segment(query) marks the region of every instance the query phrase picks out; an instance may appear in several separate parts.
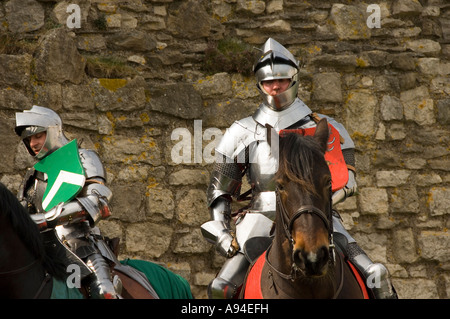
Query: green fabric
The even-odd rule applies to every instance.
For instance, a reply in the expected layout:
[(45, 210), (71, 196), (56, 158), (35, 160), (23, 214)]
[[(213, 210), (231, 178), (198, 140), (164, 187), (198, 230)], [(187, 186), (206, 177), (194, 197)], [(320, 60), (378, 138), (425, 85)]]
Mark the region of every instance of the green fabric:
[(160, 299), (191, 299), (193, 298), (189, 284), (186, 279), (157, 264), (142, 260), (132, 259), (124, 259), (121, 263), (132, 267), (144, 273), (154, 289), (157, 293)]
[(53, 286), (52, 293), (50, 297), (50, 299), (84, 299), (84, 297), (81, 293), (77, 288), (68, 288), (67, 284), (64, 282), (60, 280), (53, 278)]

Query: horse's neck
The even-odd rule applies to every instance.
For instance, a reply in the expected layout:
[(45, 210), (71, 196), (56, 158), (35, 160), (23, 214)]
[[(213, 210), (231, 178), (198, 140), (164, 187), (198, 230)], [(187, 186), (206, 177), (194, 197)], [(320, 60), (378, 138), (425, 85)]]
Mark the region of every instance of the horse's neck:
[[(11, 230), (11, 228), (3, 229), (3, 235), (11, 240), (9, 241), (13, 244), (8, 247), (3, 247), (2, 256), (8, 256), (4, 259), (8, 260), (0, 270), (0, 273), (4, 273), (0, 277), (0, 298), (5, 297), (9, 299), (27, 299), (34, 298), (44, 280), (46, 273), (45, 269), (41, 261), (36, 259), (32, 253), (25, 246), (16, 233)], [(49, 287), (46, 287), (42, 292), (41, 296), (46, 296), (49, 291)]]
[(17, 299), (45, 298), (49, 297), (51, 293), (51, 285), (46, 285), (42, 290), (38, 297), (36, 295), (44, 281), (45, 275), (45, 271), (42, 265), (38, 264), (33, 268), (23, 272), (13, 275), (0, 278), (0, 285), (2, 288), (0, 292), (0, 298)]

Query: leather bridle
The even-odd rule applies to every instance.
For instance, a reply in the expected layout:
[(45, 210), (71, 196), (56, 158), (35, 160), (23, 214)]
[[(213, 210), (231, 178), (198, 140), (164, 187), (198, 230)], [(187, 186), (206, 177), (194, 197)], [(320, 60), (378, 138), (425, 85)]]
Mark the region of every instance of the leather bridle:
[[(330, 218), (320, 209), (312, 205), (303, 205), (290, 217), (283, 203), (282, 203), (278, 187), (275, 189), (277, 207), (279, 207), (283, 229), (286, 237), (288, 240), (292, 252), (291, 261), (291, 270), (290, 274), (286, 274), (276, 269), (270, 262), (268, 258), (270, 246), (266, 254), (266, 262), (280, 277), (294, 281), (298, 277), (298, 273), (304, 274), (302, 269), (297, 266), (294, 261), (294, 249), (295, 241), (292, 235), (292, 230), (294, 222), (301, 216), (304, 214), (310, 214), (318, 216), (324, 223), (329, 235), (329, 247), (331, 259), (331, 263), (334, 264), (335, 260), (335, 253), (334, 248), (332, 220), (330, 215)], [(331, 210), (331, 203), (330, 208)]]

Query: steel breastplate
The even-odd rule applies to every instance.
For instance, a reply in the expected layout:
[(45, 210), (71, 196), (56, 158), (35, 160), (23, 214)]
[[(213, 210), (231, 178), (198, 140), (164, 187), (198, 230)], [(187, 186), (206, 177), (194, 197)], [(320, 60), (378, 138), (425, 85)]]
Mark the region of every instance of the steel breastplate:
[(250, 183), (253, 187), (251, 206), (250, 210), (260, 213), (273, 220), (274, 220), (276, 211), (275, 190), (276, 184), (274, 180), (274, 177), (278, 169), (278, 159), (271, 154), (269, 144), (265, 141), (260, 141), (255, 143), (250, 152), (255, 153), (254, 159), (250, 164), (247, 173), (247, 177)]

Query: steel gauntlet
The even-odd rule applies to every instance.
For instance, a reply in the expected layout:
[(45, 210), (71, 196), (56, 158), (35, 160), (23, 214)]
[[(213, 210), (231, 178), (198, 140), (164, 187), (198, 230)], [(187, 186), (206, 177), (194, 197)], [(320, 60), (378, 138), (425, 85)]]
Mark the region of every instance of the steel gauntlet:
[(234, 232), (231, 231), (230, 223), (231, 211), (230, 201), (223, 197), (218, 197), (210, 207), (210, 211), (212, 220), (203, 224), (201, 227), (202, 234), (207, 241), (216, 246), (216, 250), (222, 255), (228, 258), (234, 256), (239, 249), (239, 245), (237, 243)]

